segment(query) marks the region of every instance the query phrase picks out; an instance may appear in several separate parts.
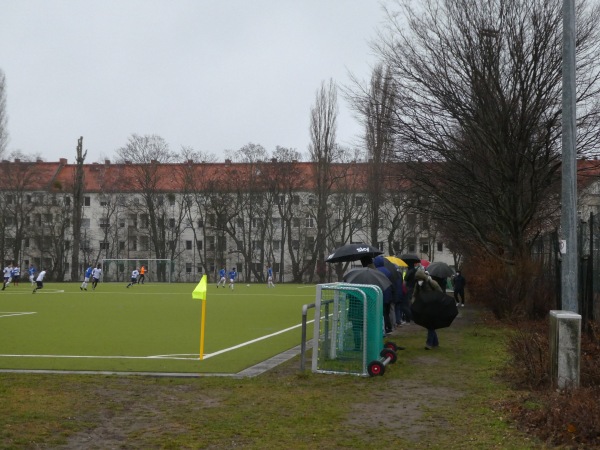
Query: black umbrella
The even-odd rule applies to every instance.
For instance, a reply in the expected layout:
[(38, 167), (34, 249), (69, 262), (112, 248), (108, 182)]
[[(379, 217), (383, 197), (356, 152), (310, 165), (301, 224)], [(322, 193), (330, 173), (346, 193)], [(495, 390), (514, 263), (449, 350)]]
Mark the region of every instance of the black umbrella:
[(354, 243), (352, 244), (346, 244), (333, 251), (325, 260), (325, 262), (332, 263), (352, 261), (356, 261), (366, 257), (372, 258), (384, 253), (371, 245), (359, 243), (359, 244)]
[(454, 273), (453, 269), (447, 264), (443, 262), (434, 262), (427, 266), (426, 270), (432, 277), (443, 278), (451, 277)]
[(348, 283), (356, 284), (375, 285), (380, 287), (384, 291), (392, 285), (391, 281), (379, 270), (367, 267), (360, 268), (356, 268), (349, 271), (344, 275), (343, 280)]
[(415, 323), (429, 329), (436, 329), (449, 327), (458, 314), (458, 310), (454, 299), (442, 292), (436, 291), (421, 291), (416, 297), (411, 307), (412, 316)]
[(421, 258), (417, 255), (413, 253), (405, 253), (398, 256), (401, 259), (411, 267), (416, 262), (420, 262)]

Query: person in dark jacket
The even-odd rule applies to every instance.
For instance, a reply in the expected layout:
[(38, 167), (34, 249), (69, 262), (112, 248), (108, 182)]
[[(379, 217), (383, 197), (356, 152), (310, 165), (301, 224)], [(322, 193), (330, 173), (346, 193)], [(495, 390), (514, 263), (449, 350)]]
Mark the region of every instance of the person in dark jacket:
[(460, 303), (462, 308), (465, 306), (464, 289), (466, 284), (466, 280), (462, 274), (461, 271), (457, 271), (455, 276), (453, 280), (454, 293), (454, 297), (456, 302), (456, 307)]
[(392, 282), (392, 286), (383, 291), (383, 314), (384, 318), (385, 330), (386, 334), (393, 332), (393, 326), (391, 322), (390, 312), (391, 308), (391, 304), (393, 300), (394, 294), (394, 286), (391, 272), (384, 266), (383, 257), (378, 255), (373, 261), (375, 268), (381, 272)]
[(415, 262), (412, 267), (408, 269), (405, 276), (404, 281), (406, 288), (406, 293), (405, 300), (402, 305), (404, 314), (404, 320), (408, 325), (412, 320), (412, 314), (410, 308), (411, 300), (413, 297), (414, 289), (416, 281), (415, 276), (420, 266), (420, 262)]
[[(418, 270), (415, 275), (416, 283), (413, 296), (414, 299), (418, 298), (421, 293), (434, 291), (443, 292), (442, 288), (438, 285), (436, 281), (432, 280), (431, 277), (422, 270)], [(439, 346), (439, 340), (435, 329), (428, 329), (425, 349), (430, 350)]]

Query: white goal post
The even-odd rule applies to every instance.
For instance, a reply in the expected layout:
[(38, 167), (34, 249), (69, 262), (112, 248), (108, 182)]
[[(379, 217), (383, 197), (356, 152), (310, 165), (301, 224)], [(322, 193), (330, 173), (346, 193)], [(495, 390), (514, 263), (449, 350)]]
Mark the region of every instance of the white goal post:
[(170, 283), (172, 279), (172, 274), (174, 269), (174, 265), (172, 259), (164, 259), (139, 258), (135, 259), (101, 259), (102, 269), (102, 281), (107, 282), (128, 282), (134, 269), (140, 270), (142, 265), (146, 269), (144, 282), (165, 282)]

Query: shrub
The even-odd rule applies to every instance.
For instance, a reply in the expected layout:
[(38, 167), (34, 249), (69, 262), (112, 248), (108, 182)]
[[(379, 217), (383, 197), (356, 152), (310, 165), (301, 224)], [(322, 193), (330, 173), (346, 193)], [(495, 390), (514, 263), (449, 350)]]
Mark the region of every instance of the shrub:
[(544, 317), (550, 309), (555, 309), (557, 286), (554, 274), (548, 274), (540, 264), (531, 260), (523, 260), (514, 265), (507, 265), (498, 260), (482, 257), (470, 261), (465, 271), (469, 273), (468, 288), (471, 301), (481, 302), (491, 310), (497, 318), (507, 320), (534, 319)]
[(581, 347), (580, 388), (556, 391), (551, 388), (550, 377), (549, 330), (548, 320), (539, 320), (519, 323), (508, 339), (508, 348), (511, 358), (505, 372), (508, 380), (516, 386), (529, 388), (531, 392), (524, 398), (509, 405), (511, 413), (519, 427), (535, 434), (552, 444), (578, 448), (600, 447), (600, 337), (598, 324), (590, 323), (586, 333), (582, 334)]

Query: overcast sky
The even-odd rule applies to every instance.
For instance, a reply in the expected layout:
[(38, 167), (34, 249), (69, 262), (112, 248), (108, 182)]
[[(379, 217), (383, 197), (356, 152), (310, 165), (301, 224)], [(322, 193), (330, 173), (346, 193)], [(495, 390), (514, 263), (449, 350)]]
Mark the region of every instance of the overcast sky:
[[(164, 138), (175, 152), (183, 145), (224, 158), (225, 150), (236, 150), (250, 142), (262, 145), (271, 153), (277, 146), (292, 147), (305, 154), (309, 143), (309, 112), (322, 81), (332, 79), (340, 84), (348, 85), (350, 72), (362, 79), (368, 79), (376, 59), (369, 45), (385, 17), (379, 0), (0, 0), (0, 66), (6, 77), (9, 140), (8, 151), (19, 150), (27, 154), (40, 154), (47, 161), (57, 161), (61, 156), (73, 163), (78, 136), (83, 136), (89, 162), (112, 158), (116, 149), (123, 146), (132, 134), (156, 134)], [(339, 99), (338, 142), (345, 145), (357, 144), (362, 129), (340, 93)]]

